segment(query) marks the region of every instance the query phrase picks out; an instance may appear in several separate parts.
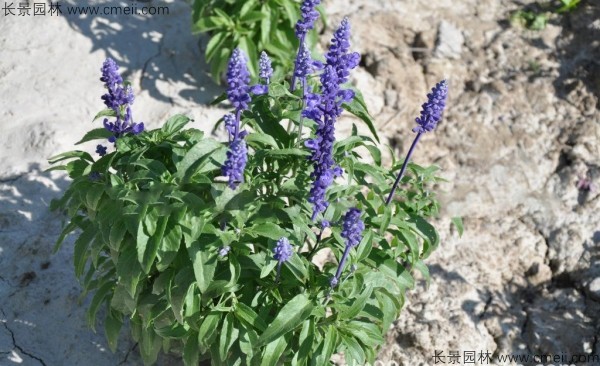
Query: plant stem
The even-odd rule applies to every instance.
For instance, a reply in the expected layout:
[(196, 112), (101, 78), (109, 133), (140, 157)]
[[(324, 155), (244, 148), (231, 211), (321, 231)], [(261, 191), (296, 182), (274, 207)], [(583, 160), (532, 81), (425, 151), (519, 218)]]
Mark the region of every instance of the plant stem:
[(301, 81), (302, 82), (303, 88), (303, 93), (302, 106), (300, 118), (299, 123), (298, 138), (297, 142), (300, 142), (302, 136), (302, 132), (304, 123), (304, 117), (302, 113), (304, 110), (306, 106), (306, 102), (307, 88), (308, 87), (306, 78)]
[(392, 189), (386, 201), (386, 205), (389, 205), (397, 187), (406, 169), (407, 165), (414, 150), (423, 132), (419, 132), (415, 138), (410, 148), (404, 161), (400, 171), (392, 187)]

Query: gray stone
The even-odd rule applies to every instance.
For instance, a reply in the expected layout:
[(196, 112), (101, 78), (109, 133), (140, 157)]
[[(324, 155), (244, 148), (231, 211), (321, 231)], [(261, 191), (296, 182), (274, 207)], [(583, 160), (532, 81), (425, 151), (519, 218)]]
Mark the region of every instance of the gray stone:
[(461, 55), (463, 45), (465, 40), (461, 30), (454, 25), (444, 20), (440, 22), (438, 29), (436, 45), (434, 53), (434, 56), (440, 58), (455, 59), (459, 59)]

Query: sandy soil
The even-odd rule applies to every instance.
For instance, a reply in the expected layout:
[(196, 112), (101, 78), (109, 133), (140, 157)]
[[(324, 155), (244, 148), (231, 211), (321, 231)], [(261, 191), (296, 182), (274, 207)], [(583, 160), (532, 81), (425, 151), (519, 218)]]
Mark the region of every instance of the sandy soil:
[[(561, 354), (600, 355), (600, 149), (600, 4), (594, 0), (584, 0), (574, 13), (552, 17), (544, 31), (531, 31), (509, 24), (510, 13), (531, 5), (532, 1), (485, 0), (324, 1), (332, 25), (348, 15), (353, 25), (353, 45), (364, 56), (352, 81), (362, 89), (381, 134), (400, 156), (412, 139), (411, 128), (427, 90), (443, 77), (450, 81), (450, 103), (444, 121), (418, 148), (414, 159), (421, 164), (438, 163), (449, 182), (440, 186), (444, 210), (438, 222), (443, 239), (440, 250), (430, 258), (432, 281), (428, 289), (421, 284), (410, 295), (405, 309), (390, 331), (379, 359), (403, 365), (433, 365), (435, 352), (489, 352), (495, 357), (507, 354)], [(102, 107), (99, 68), (106, 56), (116, 58), (136, 92), (133, 117), (152, 128), (160, 125), (170, 114), (185, 113), (194, 117), (196, 127), (209, 131), (224, 111), (205, 104), (222, 91), (206, 74), (202, 54), (206, 40), (190, 34), (190, 8), (183, 2), (152, 3), (169, 6), (169, 16), (8, 16), (0, 15), (0, 218), (0, 365), (141, 365), (135, 345), (124, 332), (117, 353), (110, 353), (100, 326), (96, 334), (85, 326), (86, 300), (78, 301), (80, 290), (72, 269), (70, 240), (55, 256), (50, 253), (64, 217), (48, 211), (49, 200), (59, 196), (69, 182), (59, 174), (44, 173), (48, 156), (70, 149), (92, 125), (92, 116)], [(448, 219), (458, 214), (465, 218), (465, 235), (460, 239)], [(350, 118), (340, 121), (339, 131), (348, 131)], [(176, 359), (163, 358), (159, 364), (181, 364)], [(600, 365), (596, 362), (572, 362), (578, 365)], [(92, 144), (81, 147), (93, 152)], [(91, 1), (102, 5), (115, 3)]]

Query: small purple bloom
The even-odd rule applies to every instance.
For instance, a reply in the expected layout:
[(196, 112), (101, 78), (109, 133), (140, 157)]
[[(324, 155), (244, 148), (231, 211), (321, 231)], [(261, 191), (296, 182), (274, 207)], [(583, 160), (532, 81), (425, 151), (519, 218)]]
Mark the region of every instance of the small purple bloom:
[(229, 151), (227, 153), (227, 158), (222, 168), (222, 174), (230, 179), (228, 184), (231, 189), (236, 189), (238, 185), (244, 181), (244, 172), (247, 161), (247, 147), (245, 141), (241, 138), (234, 138), (229, 147)]
[(340, 260), (335, 276), (331, 279), (330, 284), (333, 289), (338, 283), (346, 261), (350, 251), (350, 249), (358, 245), (362, 239), (362, 234), (365, 228), (363, 221), (360, 219), (361, 211), (355, 208), (351, 208), (347, 212), (343, 219), (341, 236), (345, 239), (345, 249), (341, 259)]
[(269, 80), (273, 73), (272, 65), (271, 60), (266, 53), (267, 52), (262, 51), (260, 56), (259, 63), (259, 77), (265, 80), (268, 85), (269, 81)]
[(107, 147), (104, 146), (100, 144), (98, 144), (96, 148), (96, 153), (98, 153), (101, 157), (105, 155), (106, 155), (107, 151)]
[(286, 237), (283, 237), (278, 240), (274, 249), (273, 250), (273, 258), (278, 261), (277, 270), (276, 282), (280, 281), (279, 280), (282, 263), (287, 262), (293, 255), (293, 250), (292, 246), (289, 241)]
[(236, 120), (234, 115), (230, 113), (227, 113), (223, 118), (226, 130), (227, 130), (229, 134), (233, 136), (235, 133), (236, 124)]
[(418, 126), (413, 129), (413, 132), (422, 133), (432, 131), (437, 125), (440, 120), (446, 104), (448, 89), (448, 85), (446, 80), (443, 80), (435, 86), (427, 96), (428, 97), (428, 101), (422, 105), (420, 117), (415, 118)]
[(228, 254), (231, 249), (231, 247), (229, 246), (224, 246), (219, 249), (218, 254), (220, 257), (224, 257)]

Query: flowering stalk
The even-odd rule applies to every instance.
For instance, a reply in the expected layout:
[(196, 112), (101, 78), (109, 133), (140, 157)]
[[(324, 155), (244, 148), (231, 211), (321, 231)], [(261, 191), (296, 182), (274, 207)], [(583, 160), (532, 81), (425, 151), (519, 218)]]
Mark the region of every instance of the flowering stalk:
[(240, 131), (240, 120), (242, 111), (248, 109), (248, 105), (251, 100), (250, 91), (257, 93), (263, 92), (257, 86), (249, 87), (250, 75), (247, 66), (247, 58), (241, 50), (236, 48), (233, 52), (228, 64), (227, 79), (228, 84), (227, 95), (229, 100), (235, 108), (235, 115), (228, 114), (224, 117), (226, 129), (229, 131), (229, 139), (230, 145), (227, 154), (227, 158), (222, 168), (223, 175), (229, 178), (228, 186), (232, 189), (236, 189), (238, 185), (244, 181), (244, 172), (247, 161), (247, 147), (244, 138), (246, 131)]
[(361, 211), (355, 208), (350, 208), (344, 217), (341, 236), (346, 240), (346, 244), (344, 252), (338, 266), (335, 276), (330, 281), (331, 288), (335, 288), (337, 285), (351, 249), (359, 244), (362, 239), (362, 233), (365, 228), (364, 222), (360, 219)]
[(283, 263), (289, 260), (293, 254), (293, 249), (288, 239), (283, 237), (278, 240), (273, 251), (274, 255), (273, 256), (278, 262), (277, 267), (276, 282), (279, 282), (280, 274)]
[[(103, 122), (103, 127), (114, 134), (108, 139), (110, 143), (115, 143), (116, 139), (127, 133), (140, 134), (144, 129), (144, 123), (134, 123), (132, 117), (131, 106), (134, 100), (134, 96), (131, 86), (123, 87), (123, 80), (118, 71), (118, 66), (113, 59), (107, 57), (101, 69), (102, 75), (99, 81), (103, 81), (108, 92), (101, 97), (107, 107), (113, 110), (117, 119), (113, 122), (109, 122), (107, 117)], [(99, 154), (106, 149), (97, 149)]]
[(310, 55), (309, 51), (306, 46), (305, 41), (306, 35), (308, 31), (314, 28), (314, 22), (318, 19), (319, 15), (318, 11), (315, 10), (315, 7), (320, 4), (320, 0), (304, 0), (301, 6), (301, 16), (296, 25), (295, 33), (300, 42), (300, 45), (297, 54), (290, 88), (291, 92), (295, 91), (296, 85), (296, 79), (297, 77), (305, 83), (306, 81), (306, 76), (302, 76), (298, 75), (298, 69), (303, 67), (301, 63), (301, 58), (307, 53)]
[(386, 205), (389, 204), (406, 169), (407, 165), (418, 142), (424, 133), (432, 131), (437, 125), (441, 118), (447, 99), (448, 86), (446, 80), (443, 80), (437, 84), (427, 96), (428, 97), (428, 101), (422, 105), (422, 109), (420, 117), (415, 118), (418, 126), (413, 129), (417, 134), (409, 150), (398, 175), (386, 200)]
[(314, 169), (311, 176), (314, 180), (313, 186), (310, 192), (309, 202), (313, 203), (313, 211), (312, 220), (314, 221), (319, 213), (324, 211), (329, 206), (325, 198), (326, 189), (332, 184), (334, 178), (342, 174), (341, 168), (335, 165), (333, 158), (333, 144), (335, 140), (335, 129), (334, 125), (338, 117), (342, 112), (342, 104), (352, 100), (354, 93), (350, 90), (341, 89), (341, 85), (348, 80), (350, 70), (357, 66), (360, 56), (356, 53), (348, 53), (350, 32), (348, 20), (344, 19), (341, 25), (335, 33), (332, 40), (332, 44), (326, 56), (327, 62), (320, 78), (321, 84), (321, 94), (307, 94), (305, 108), (302, 115), (316, 122), (317, 126), (315, 138), (307, 140), (304, 144), (313, 151), (309, 159), (314, 162)]

